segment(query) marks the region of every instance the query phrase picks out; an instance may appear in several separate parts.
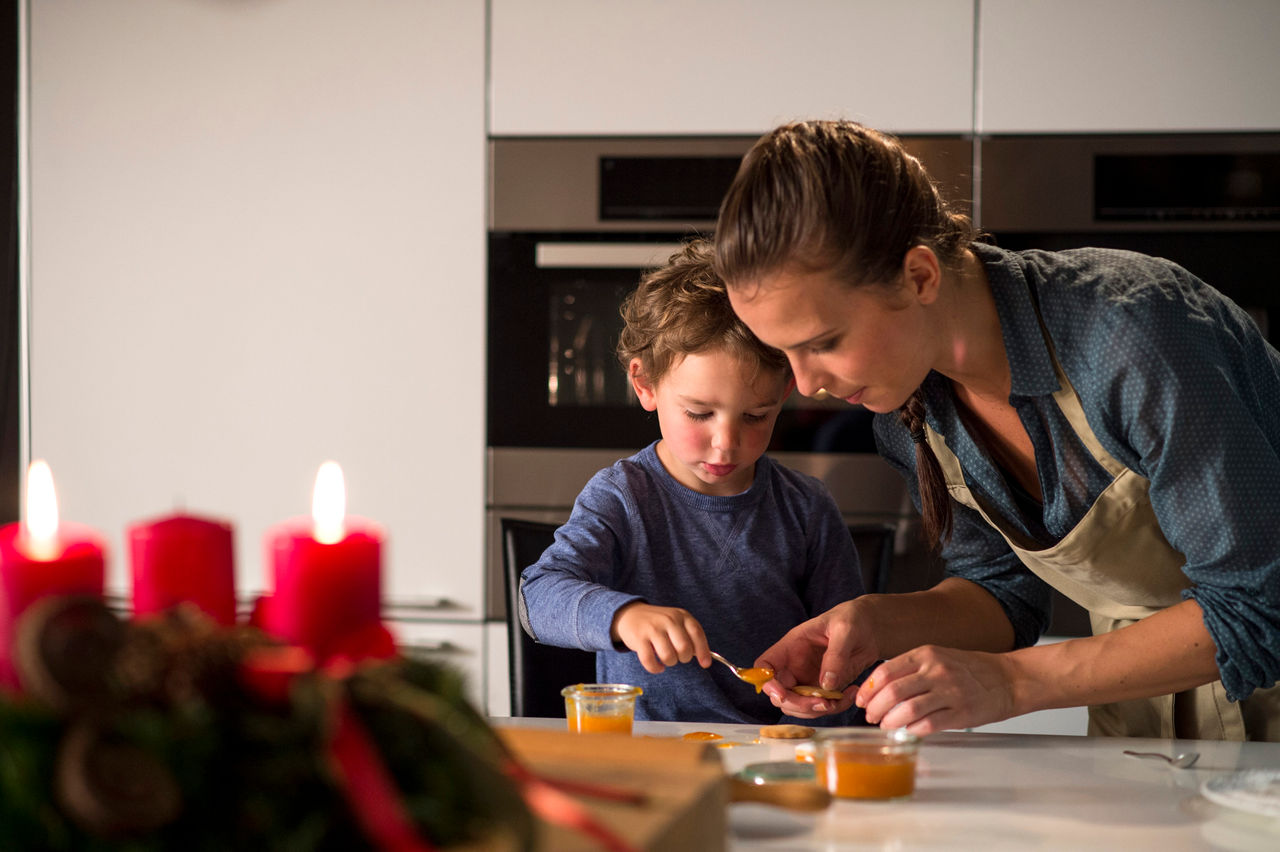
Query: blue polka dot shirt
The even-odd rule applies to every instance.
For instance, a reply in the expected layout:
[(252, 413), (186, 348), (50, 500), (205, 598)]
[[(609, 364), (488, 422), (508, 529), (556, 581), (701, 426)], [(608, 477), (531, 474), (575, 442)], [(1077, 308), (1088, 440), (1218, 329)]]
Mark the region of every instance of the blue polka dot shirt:
[[(1174, 263), (1130, 252), (1102, 249), (1010, 252), (986, 245), (974, 245), (993, 291), (1012, 374), (1011, 400), (1034, 446), (1042, 484), (1043, 505), (1002, 474), (959, 420), (947, 378), (931, 372), (923, 386), (929, 423), (957, 453), (970, 488), (1024, 534), (1046, 547), (1058, 542), (1079, 521), (1111, 479), (1078, 440), (1051, 396), (1059, 386), (1032, 302), (1038, 306), (1060, 362), (1080, 398), (1090, 427), (1113, 458), (1150, 480), (1150, 498), (1164, 536), (1186, 559), (1183, 570), (1193, 585), (1182, 594), (1198, 602), (1217, 648), (1216, 659), (1227, 694), (1235, 701), (1280, 679), (1280, 354), (1265, 341), (1252, 319), (1225, 296)], [(954, 533), (942, 552), (949, 573), (980, 583), (999, 599), (1014, 627), (1019, 647), (1033, 643), (1048, 625), (1049, 588), (1022, 565), (1001, 537), (977, 513), (953, 502)], [(917, 505), (914, 445), (895, 414), (876, 416), (875, 429), (880, 452), (905, 475)]]

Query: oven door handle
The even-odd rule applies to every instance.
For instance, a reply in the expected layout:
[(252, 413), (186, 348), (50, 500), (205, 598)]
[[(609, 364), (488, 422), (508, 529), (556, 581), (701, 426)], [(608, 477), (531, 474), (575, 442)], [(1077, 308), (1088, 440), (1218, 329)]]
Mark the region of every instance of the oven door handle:
[(535, 267), (540, 268), (622, 268), (646, 269), (660, 266), (675, 252), (681, 248), (681, 244), (676, 242), (641, 243), (633, 242), (548, 242), (535, 243)]

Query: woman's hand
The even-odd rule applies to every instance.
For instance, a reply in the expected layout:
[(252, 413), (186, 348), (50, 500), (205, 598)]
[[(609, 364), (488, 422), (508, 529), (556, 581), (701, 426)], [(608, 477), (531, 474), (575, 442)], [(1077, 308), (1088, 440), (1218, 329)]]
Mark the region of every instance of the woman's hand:
[(856, 692), (855, 703), (865, 709), (868, 722), (887, 728), (906, 727), (912, 734), (924, 735), (948, 729), (967, 728), (1005, 719), (1016, 714), (1009, 655), (959, 650), (926, 644), (889, 660), (876, 667)]
[(709, 646), (700, 623), (687, 611), (680, 608), (656, 606), (641, 602), (632, 602), (620, 608), (615, 615), (611, 632), (614, 638), (636, 653), (645, 670), (654, 674), (661, 673), (666, 667), (696, 659), (704, 669), (712, 664)]
[[(857, 614), (860, 598), (837, 605), (828, 611), (793, 628), (757, 659), (755, 666), (774, 668), (778, 676), (763, 687), (774, 705), (788, 715), (803, 718), (811, 718), (845, 710), (853, 704), (854, 690), (847, 687), (866, 666), (877, 659), (876, 650), (865, 620), (860, 619)], [(817, 685), (830, 690), (845, 690), (844, 698), (839, 700), (807, 697), (789, 690), (797, 684)]]

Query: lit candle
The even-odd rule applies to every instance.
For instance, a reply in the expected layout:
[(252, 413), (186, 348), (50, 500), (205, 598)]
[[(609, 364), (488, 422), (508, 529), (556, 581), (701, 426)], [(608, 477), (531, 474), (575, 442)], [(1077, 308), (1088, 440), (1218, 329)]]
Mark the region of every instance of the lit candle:
[(360, 637), (381, 631), (381, 550), (384, 533), (376, 523), (345, 514), (345, 487), (340, 466), (326, 461), (317, 474), (310, 518), (294, 518), (266, 531), (266, 562), (273, 567), (274, 595), (263, 603), (262, 625), (269, 634), (306, 648), (322, 661), (349, 648)]
[(233, 531), (229, 523), (181, 514), (131, 526), (127, 529), (133, 584), (133, 610), (136, 617), (160, 613), (181, 602), (189, 602), (197, 606), (219, 624), (232, 625), (236, 620)]
[(45, 462), (36, 459), (28, 469), (24, 520), (0, 528), (0, 685), (14, 689), (18, 684), (12, 656), (17, 621), (24, 611), (42, 597), (60, 595), (87, 595), (101, 597), (104, 585), (104, 547), (99, 536), (88, 527), (59, 521), (56, 498), (50, 469)]

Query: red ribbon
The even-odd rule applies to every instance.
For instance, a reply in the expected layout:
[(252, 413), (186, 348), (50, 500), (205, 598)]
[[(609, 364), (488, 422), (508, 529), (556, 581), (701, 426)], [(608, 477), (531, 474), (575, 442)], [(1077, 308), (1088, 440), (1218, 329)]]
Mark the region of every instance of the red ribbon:
[[(429, 852), (436, 848), (421, 836), (408, 814), (399, 791), (375, 743), (343, 696), (337, 697), (331, 709), (331, 737), (329, 748), (349, 804), (365, 835), (383, 852)], [(350, 677), (361, 660), (395, 656), (394, 638), (381, 625), (345, 638), (320, 662), (308, 650), (295, 646), (271, 646), (252, 650), (241, 664), (241, 680), (255, 695), (273, 704), (287, 704), (293, 680), (300, 675), (318, 670), (327, 678), (340, 681)], [(619, 837), (567, 792), (634, 804), (643, 803), (644, 795), (607, 786), (560, 780), (541, 776), (513, 759), (506, 760), (504, 770), (519, 787), (527, 806), (544, 821), (577, 831), (595, 840), (609, 852), (635, 852), (635, 848)]]
[(397, 787), (384, 765), (377, 747), (345, 700), (335, 701), (332, 739), (330, 745), (331, 754), (338, 765), (349, 803), (366, 836), (385, 852), (428, 852), (437, 848), (421, 837), (405, 809)]
[(637, 848), (618, 836), (605, 825), (594, 818), (589, 810), (576, 800), (567, 795), (565, 791), (636, 804), (642, 803), (643, 798), (612, 787), (568, 782), (539, 776), (514, 760), (509, 760), (505, 767), (508, 774), (519, 783), (526, 803), (534, 813), (546, 822), (574, 830), (594, 839), (608, 852), (638, 852)]
[[(397, 786), (386, 768), (376, 744), (339, 690), (331, 708), (329, 749), (349, 804), (364, 833), (382, 852), (434, 852), (435, 847), (421, 836), (408, 814)], [(271, 704), (282, 705), (288, 702), (293, 681), (300, 675), (317, 671), (317, 659), (311, 652), (298, 646), (282, 645), (255, 649), (247, 654), (241, 665), (240, 679), (252, 693)], [(335, 652), (327, 656), (319, 670), (332, 680), (344, 680), (352, 674), (359, 660), (394, 656), (395, 648), (391, 635), (381, 624), (344, 639)]]

